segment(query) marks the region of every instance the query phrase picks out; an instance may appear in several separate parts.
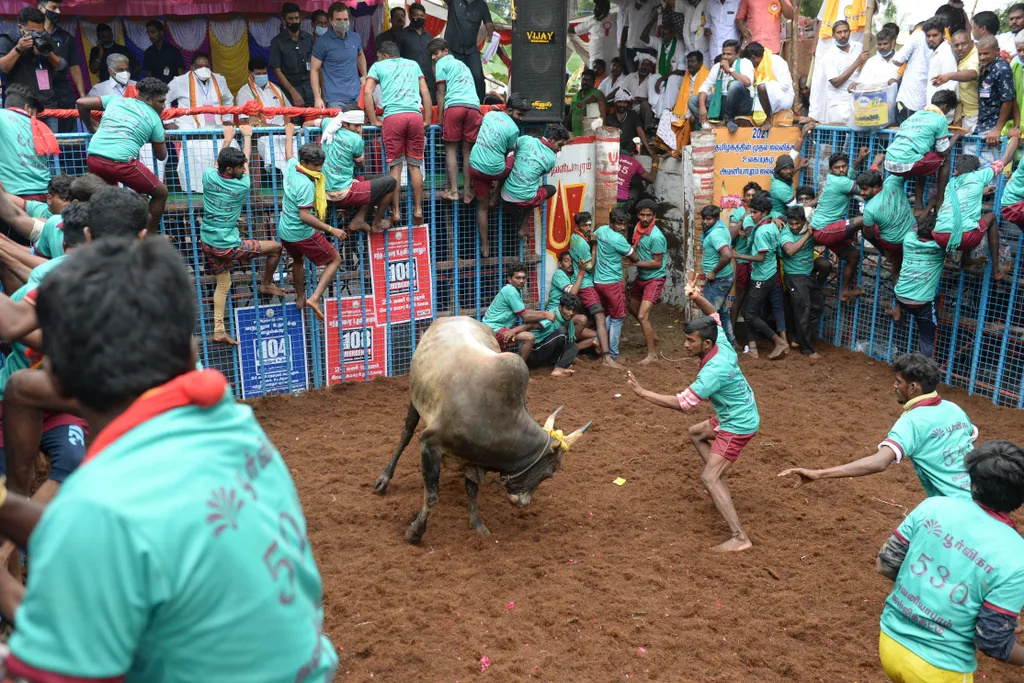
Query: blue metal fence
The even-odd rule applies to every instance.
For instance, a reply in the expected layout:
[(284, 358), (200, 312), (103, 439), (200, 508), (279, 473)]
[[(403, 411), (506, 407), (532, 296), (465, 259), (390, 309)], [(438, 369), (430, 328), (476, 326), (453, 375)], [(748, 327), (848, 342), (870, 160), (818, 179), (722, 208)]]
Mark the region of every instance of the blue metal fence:
[[(947, 260), (935, 306), (937, 318), (936, 359), (943, 371), (945, 382), (991, 398), (996, 404), (1024, 408), (1024, 311), (1020, 304), (1022, 235), (1015, 225), (1002, 221), (1000, 201), (1006, 177), (999, 175), (993, 193), (984, 199), (983, 213), (993, 211), (1000, 219), (1001, 246), (999, 255), (988, 255), (1011, 265), (1011, 271), (1001, 283), (992, 281), (990, 267), (961, 270), (958, 256)], [(894, 303), (891, 264), (863, 239), (859, 238), (861, 256), (857, 283), (866, 290), (865, 297), (841, 303), (831, 289), (821, 327), (821, 337), (828, 342), (863, 352), (878, 360), (891, 361), (895, 356), (917, 350), (917, 331), (908, 316), (896, 323), (886, 312)], [(841, 150), (854, 159), (862, 145), (870, 148), (869, 160), (888, 145), (895, 131), (860, 133), (847, 128), (818, 127), (805, 141), (803, 151), (810, 164), (804, 172), (804, 183), (817, 189), (828, 172), (828, 155)], [(960, 154), (973, 154), (981, 158), (983, 164), (1002, 157), (1006, 144), (990, 149), (980, 137), (973, 136), (960, 140), (952, 156), (954, 169)], [(863, 201), (857, 196), (851, 200), (850, 216), (859, 215)], [(987, 255), (987, 243), (977, 248), (977, 255)], [(931, 192), (934, 179), (930, 179), (925, 193)]]
[[(303, 316), (294, 306), (290, 258), (284, 253), (275, 280), (289, 293), (283, 302), (258, 294), (263, 259), (235, 268), (225, 321), (229, 333), (242, 343), (240, 349), (212, 343), (214, 277), (206, 272), (199, 236), (203, 205), (199, 184), (193, 175), (213, 165), (223, 137), (220, 129), (166, 132), (170, 154), (163, 175), (170, 192), (161, 230), (180, 251), (194, 277), (199, 313), (196, 334), (203, 366), (221, 370), (245, 397), (318, 388), (334, 382), (406, 374), (417, 342), (434, 316), (471, 315), (479, 318), (505, 281), (505, 270), (519, 261), (527, 264), (531, 283), (523, 297), (543, 302), (544, 261), (532, 235), (525, 243), (518, 238), (519, 225), (499, 206), (490, 210), (489, 234), (491, 257), (480, 259), (475, 203), (447, 202), (439, 197), (446, 184), (445, 152), (439, 126), (428, 128), (423, 173), (423, 207), (429, 251), (429, 293), (416, 273), (415, 249), (422, 244), (421, 233), (408, 229), (413, 216), (411, 187), (402, 186), (402, 224), (385, 234), (379, 259), (371, 258), (371, 237), (359, 231), (336, 243), (343, 261), (324, 298), (329, 327), (306, 312)], [(243, 239), (275, 240), (282, 195), (283, 128), (257, 128), (249, 171), (253, 188), (240, 225)], [(85, 174), (87, 134), (59, 135), (62, 153), (51, 162), (53, 173)], [(368, 177), (385, 173), (380, 129), (365, 126), (366, 158), (364, 173)], [(408, 314), (398, 312), (392, 305), (392, 288), (409, 290)], [(319, 128), (296, 128), (296, 146), (319, 139)], [(306, 292), (314, 289), (320, 271), (306, 262)], [(349, 215), (330, 209), (327, 222), (343, 229)], [(384, 280), (376, 281), (382, 314), (375, 317), (373, 265)], [(236, 316), (246, 324), (237, 329)], [(392, 252), (405, 255), (392, 259)]]

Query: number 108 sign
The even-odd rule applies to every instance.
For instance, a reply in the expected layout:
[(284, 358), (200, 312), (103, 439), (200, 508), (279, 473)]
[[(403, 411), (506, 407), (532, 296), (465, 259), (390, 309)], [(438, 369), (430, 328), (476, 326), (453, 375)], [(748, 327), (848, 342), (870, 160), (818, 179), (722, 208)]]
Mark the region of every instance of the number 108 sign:
[(418, 320), (433, 318), (429, 230), (425, 224), (411, 229), (405, 228), (392, 229), (385, 233), (370, 235), (371, 272), (377, 323), (383, 325), (409, 322), (414, 317)]
[(387, 331), (384, 326), (376, 326), (372, 299), (368, 297), (344, 297), (324, 300), (327, 385), (345, 382), (370, 380), (387, 374)]

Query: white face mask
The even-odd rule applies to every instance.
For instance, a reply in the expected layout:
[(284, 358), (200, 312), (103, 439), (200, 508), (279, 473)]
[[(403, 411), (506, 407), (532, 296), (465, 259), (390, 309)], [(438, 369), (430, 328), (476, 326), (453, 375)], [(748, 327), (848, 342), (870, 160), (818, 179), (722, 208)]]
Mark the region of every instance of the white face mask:
[(211, 70), (206, 67), (194, 69), (195, 76), (200, 80), (205, 82), (209, 80), (211, 76)]
[(130, 78), (130, 72), (117, 72), (112, 75), (113, 78), (119, 85), (124, 86), (129, 82)]

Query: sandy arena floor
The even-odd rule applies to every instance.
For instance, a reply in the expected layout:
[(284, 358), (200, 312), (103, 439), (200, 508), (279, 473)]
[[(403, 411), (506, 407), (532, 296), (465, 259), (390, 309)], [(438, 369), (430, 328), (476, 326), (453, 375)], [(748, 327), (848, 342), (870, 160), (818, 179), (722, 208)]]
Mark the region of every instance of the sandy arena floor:
[[(481, 516), (493, 534), (479, 537), (469, 529), (462, 477), (446, 470), (422, 547), (407, 546), (401, 535), (422, 504), (423, 490), (416, 438), (407, 448), (385, 498), (371, 494), (372, 484), (395, 447), (406, 413), (409, 385), (404, 377), (255, 402), (256, 414), (290, 465), (301, 495), (325, 589), (326, 628), (342, 659), (337, 680), (432, 681), (865, 681), (885, 680), (877, 657), (878, 617), (891, 583), (873, 572), (878, 547), (923, 494), (909, 462), (867, 479), (823, 482), (796, 490), (774, 475), (790, 465), (828, 466), (871, 454), (899, 414), (887, 366), (858, 354), (826, 347), (824, 359), (813, 365), (794, 351), (782, 362), (741, 361), (757, 397), (763, 426), (728, 479), (742, 521), (755, 549), (732, 557), (708, 550), (729, 535), (699, 481), (699, 459), (686, 438), (686, 427), (712, 414), (707, 404), (684, 416), (635, 399), (621, 374), (580, 359), (576, 377), (558, 380), (536, 371), (529, 390), (528, 407), (539, 421), (564, 402), (558, 425), (568, 431), (593, 418), (595, 426), (567, 456), (559, 475), (541, 485), (528, 509), (513, 509), (492, 485), (480, 491)], [(669, 394), (689, 384), (698, 364), (682, 350), (682, 326), (668, 309), (655, 314), (667, 357), (681, 360), (643, 369), (639, 330), (630, 319), (622, 351), (643, 385)], [(1024, 443), (1022, 414), (948, 388), (941, 393), (965, 407), (985, 439), (1002, 438)], [(1024, 673), (981, 656), (976, 681), (1024, 682)], [(481, 674), (484, 655), (492, 665)]]

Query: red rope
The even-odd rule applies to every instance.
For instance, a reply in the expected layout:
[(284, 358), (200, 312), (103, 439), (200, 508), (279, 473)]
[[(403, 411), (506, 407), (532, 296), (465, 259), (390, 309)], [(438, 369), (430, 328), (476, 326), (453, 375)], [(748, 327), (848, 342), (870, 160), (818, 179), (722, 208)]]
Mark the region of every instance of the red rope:
[[(162, 120), (176, 119), (183, 116), (207, 114), (223, 115), (228, 114), (242, 115), (250, 117), (255, 117), (261, 115), (267, 118), (271, 118), (282, 115), (288, 118), (299, 117), (313, 118), (332, 117), (338, 114), (342, 110), (336, 109), (301, 107), (264, 107), (261, 102), (253, 100), (241, 106), (226, 107), (222, 106), (206, 106), (190, 108), (169, 108), (164, 110), (161, 115)], [(77, 109), (48, 109), (38, 114), (38, 118), (59, 118), (64, 119), (79, 118), (79, 113)], [(503, 110), (504, 106), (481, 105), (481, 112), (485, 114), (492, 110)], [(435, 106), (433, 121), (439, 122)]]

